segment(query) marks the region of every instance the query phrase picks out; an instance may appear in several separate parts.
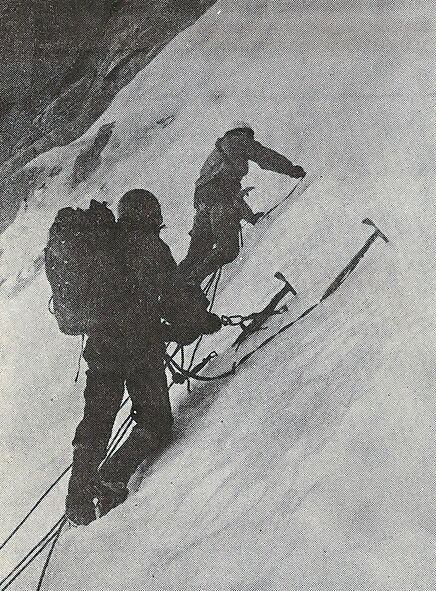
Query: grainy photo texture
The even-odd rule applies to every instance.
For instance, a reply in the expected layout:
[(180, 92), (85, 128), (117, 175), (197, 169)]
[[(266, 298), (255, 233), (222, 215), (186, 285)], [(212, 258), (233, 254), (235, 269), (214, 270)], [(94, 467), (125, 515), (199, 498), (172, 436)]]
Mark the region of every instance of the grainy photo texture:
[(436, 320), (435, 196), (436, 8), (431, 2), (394, 0), (3, 0), (0, 7), (0, 286), (1, 319), (0, 468), (0, 591), (431, 591), (435, 588)]

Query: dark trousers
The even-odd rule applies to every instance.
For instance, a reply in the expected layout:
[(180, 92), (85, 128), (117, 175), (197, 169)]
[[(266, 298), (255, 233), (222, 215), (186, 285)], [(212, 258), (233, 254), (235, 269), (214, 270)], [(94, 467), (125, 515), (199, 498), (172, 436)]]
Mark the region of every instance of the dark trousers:
[(85, 350), (85, 358), (88, 362), (87, 380), (84, 394), (85, 405), (83, 418), (77, 428), (73, 442), (74, 450), (72, 471), (69, 486), (67, 502), (79, 502), (98, 475), (98, 467), (104, 458), (113, 427), (124, 394), (125, 386), (132, 401), (132, 417), (136, 423), (128, 439), (104, 465), (101, 470), (101, 479), (111, 482), (127, 482), (141, 462), (161, 448), (170, 437), (173, 419), (171, 410), (162, 352), (147, 353), (143, 350), (138, 358), (117, 354), (116, 346), (110, 346), (108, 341), (90, 337)]
[(203, 204), (198, 207), (195, 215), (193, 227), (190, 233), (191, 240), (187, 255), (179, 264), (179, 269), (188, 281), (200, 284), (209, 275), (215, 272), (222, 266), (235, 260), (239, 253), (239, 236), (241, 215), (239, 209), (230, 201), (222, 202), (209, 206)]

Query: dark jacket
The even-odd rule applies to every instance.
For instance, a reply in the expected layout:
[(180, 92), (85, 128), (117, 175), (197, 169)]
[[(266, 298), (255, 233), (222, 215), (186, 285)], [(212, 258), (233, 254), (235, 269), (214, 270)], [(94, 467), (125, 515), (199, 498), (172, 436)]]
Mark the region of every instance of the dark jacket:
[[(96, 329), (93, 336), (113, 337), (115, 341), (123, 341), (126, 345), (125, 349), (131, 353), (138, 349), (161, 349), (165, 340), (176, 340), (176, 336), (192, 335), (197, 336), (207, 329), (208, 316), (206, 310), (208, 302), (200, 290), (185, 284), (169, 248), (160, 238), (156, 231), (143, 225), (118, 221), (115, 243), (116, 276), (111, 281), (113, 288), (108, 295), (108, 311), (103, 322)], [(161, 318), (166, 320), (170, 327), (162, 326)]]
[(218, 139), (212, 152), (206, 160), (200, 172), (200, 176), (196, 182), (196, 188), (202, 187), (214, 179), (222, 180), (240, 185), (242, 179), (249, 171), (248, 160), (256, 163), (263, 169), (293, 176), (294, 164), (284, 156), (273, 150), (264, 146), (254, 139), (254, 131), (247, 129), (236, 129), (227, 132), (223, 137)]

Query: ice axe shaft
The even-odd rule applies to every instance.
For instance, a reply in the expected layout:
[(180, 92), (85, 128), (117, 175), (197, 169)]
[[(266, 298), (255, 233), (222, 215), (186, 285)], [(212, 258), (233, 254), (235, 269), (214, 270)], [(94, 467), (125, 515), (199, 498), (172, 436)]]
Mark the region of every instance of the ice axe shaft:
[(336, 291), (336, 290), (356, 267), (375, 240), (380, 236), (387, 244), (388, 239), (375, 224), (371, 219), (365, 218), (362, 222), (375, 228), (375, 230), (367, 240), (364, 245), (329, 286), (323, 295), (320, 301), (324, 300)]

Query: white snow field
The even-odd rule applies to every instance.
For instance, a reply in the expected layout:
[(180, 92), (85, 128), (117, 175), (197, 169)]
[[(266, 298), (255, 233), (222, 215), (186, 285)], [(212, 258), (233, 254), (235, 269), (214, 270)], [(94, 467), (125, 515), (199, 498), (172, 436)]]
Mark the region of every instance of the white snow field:
[[(1, 502), (2, 540), (71, 460), (71, 439), (82, 412), (83, 368), (77, 386), (74, 382), (80, 340), (62, 336), (47, 309), (49, 290), (39, 258), (56, 211), (66, 204), (85, 205), (92, 196), (114, 205), (125, 190), (140, 186), (154, 191), (161, 201), (167, 228), (162, 235), (179, 260), (187, 249), (194, 179), (214, 140), (240, 118), (253, 123), (259, 139), (308, 169), (307, 186), (247, 233), (240, 259), (225, 269), (214, 309), (220, 314), (245, 313), (260, 309), (281, 286), (273, 272), (281, 270), (298, 290), (297, 298), (286, 298), (290, 312), (270, 319), (265, 330), (246, 342), (235, 356), (230, 347), (239, 330), (226, 328), (205, 340), (198, 359), (214, 348), (221, 354), (203, 373), (216, 375), (319, 299), (326, 288), (372, 232), (360, 222), (369, 215), (390, 239), (388, 245), (378, 239), (343, 286), (309, 315), (261, 349), (230, 378), (173, 392), (176, 438), (123, 504), (95, 523), (62, 534), (42, 586), (49, 591), (432, 591), (436, 585), (435, 385), (436, 259), (434, 255), (436, 167), (435, 140), (436, 8), (416, 2), (350, 1), (346, 2), (227, 0), (218, 3), (193, 26), (181, 34), (117, 96), (108, 110), (82, 138), (68, 146), (52, 150), (28, 165), (40, 167), (41, 185), (0, 240), (2, 313)], [(62, 514), (65, 489), (64, 480), (0, 554), (1, 572), (5, 575)], [(291, 179), (252, 167), (246, 184), (257, 186), (249, 198), (255, 209), (267, 209), (293, 188)], [(92, 142), (102, 124), (116, 122), (96, 172), (72, 190), (71, 177), (75, 157)], [(13, 589), (34, 589), (45, 554), (13, 584)], [(55, 165), (63, 167), (59, 175), (48, 176)]]

